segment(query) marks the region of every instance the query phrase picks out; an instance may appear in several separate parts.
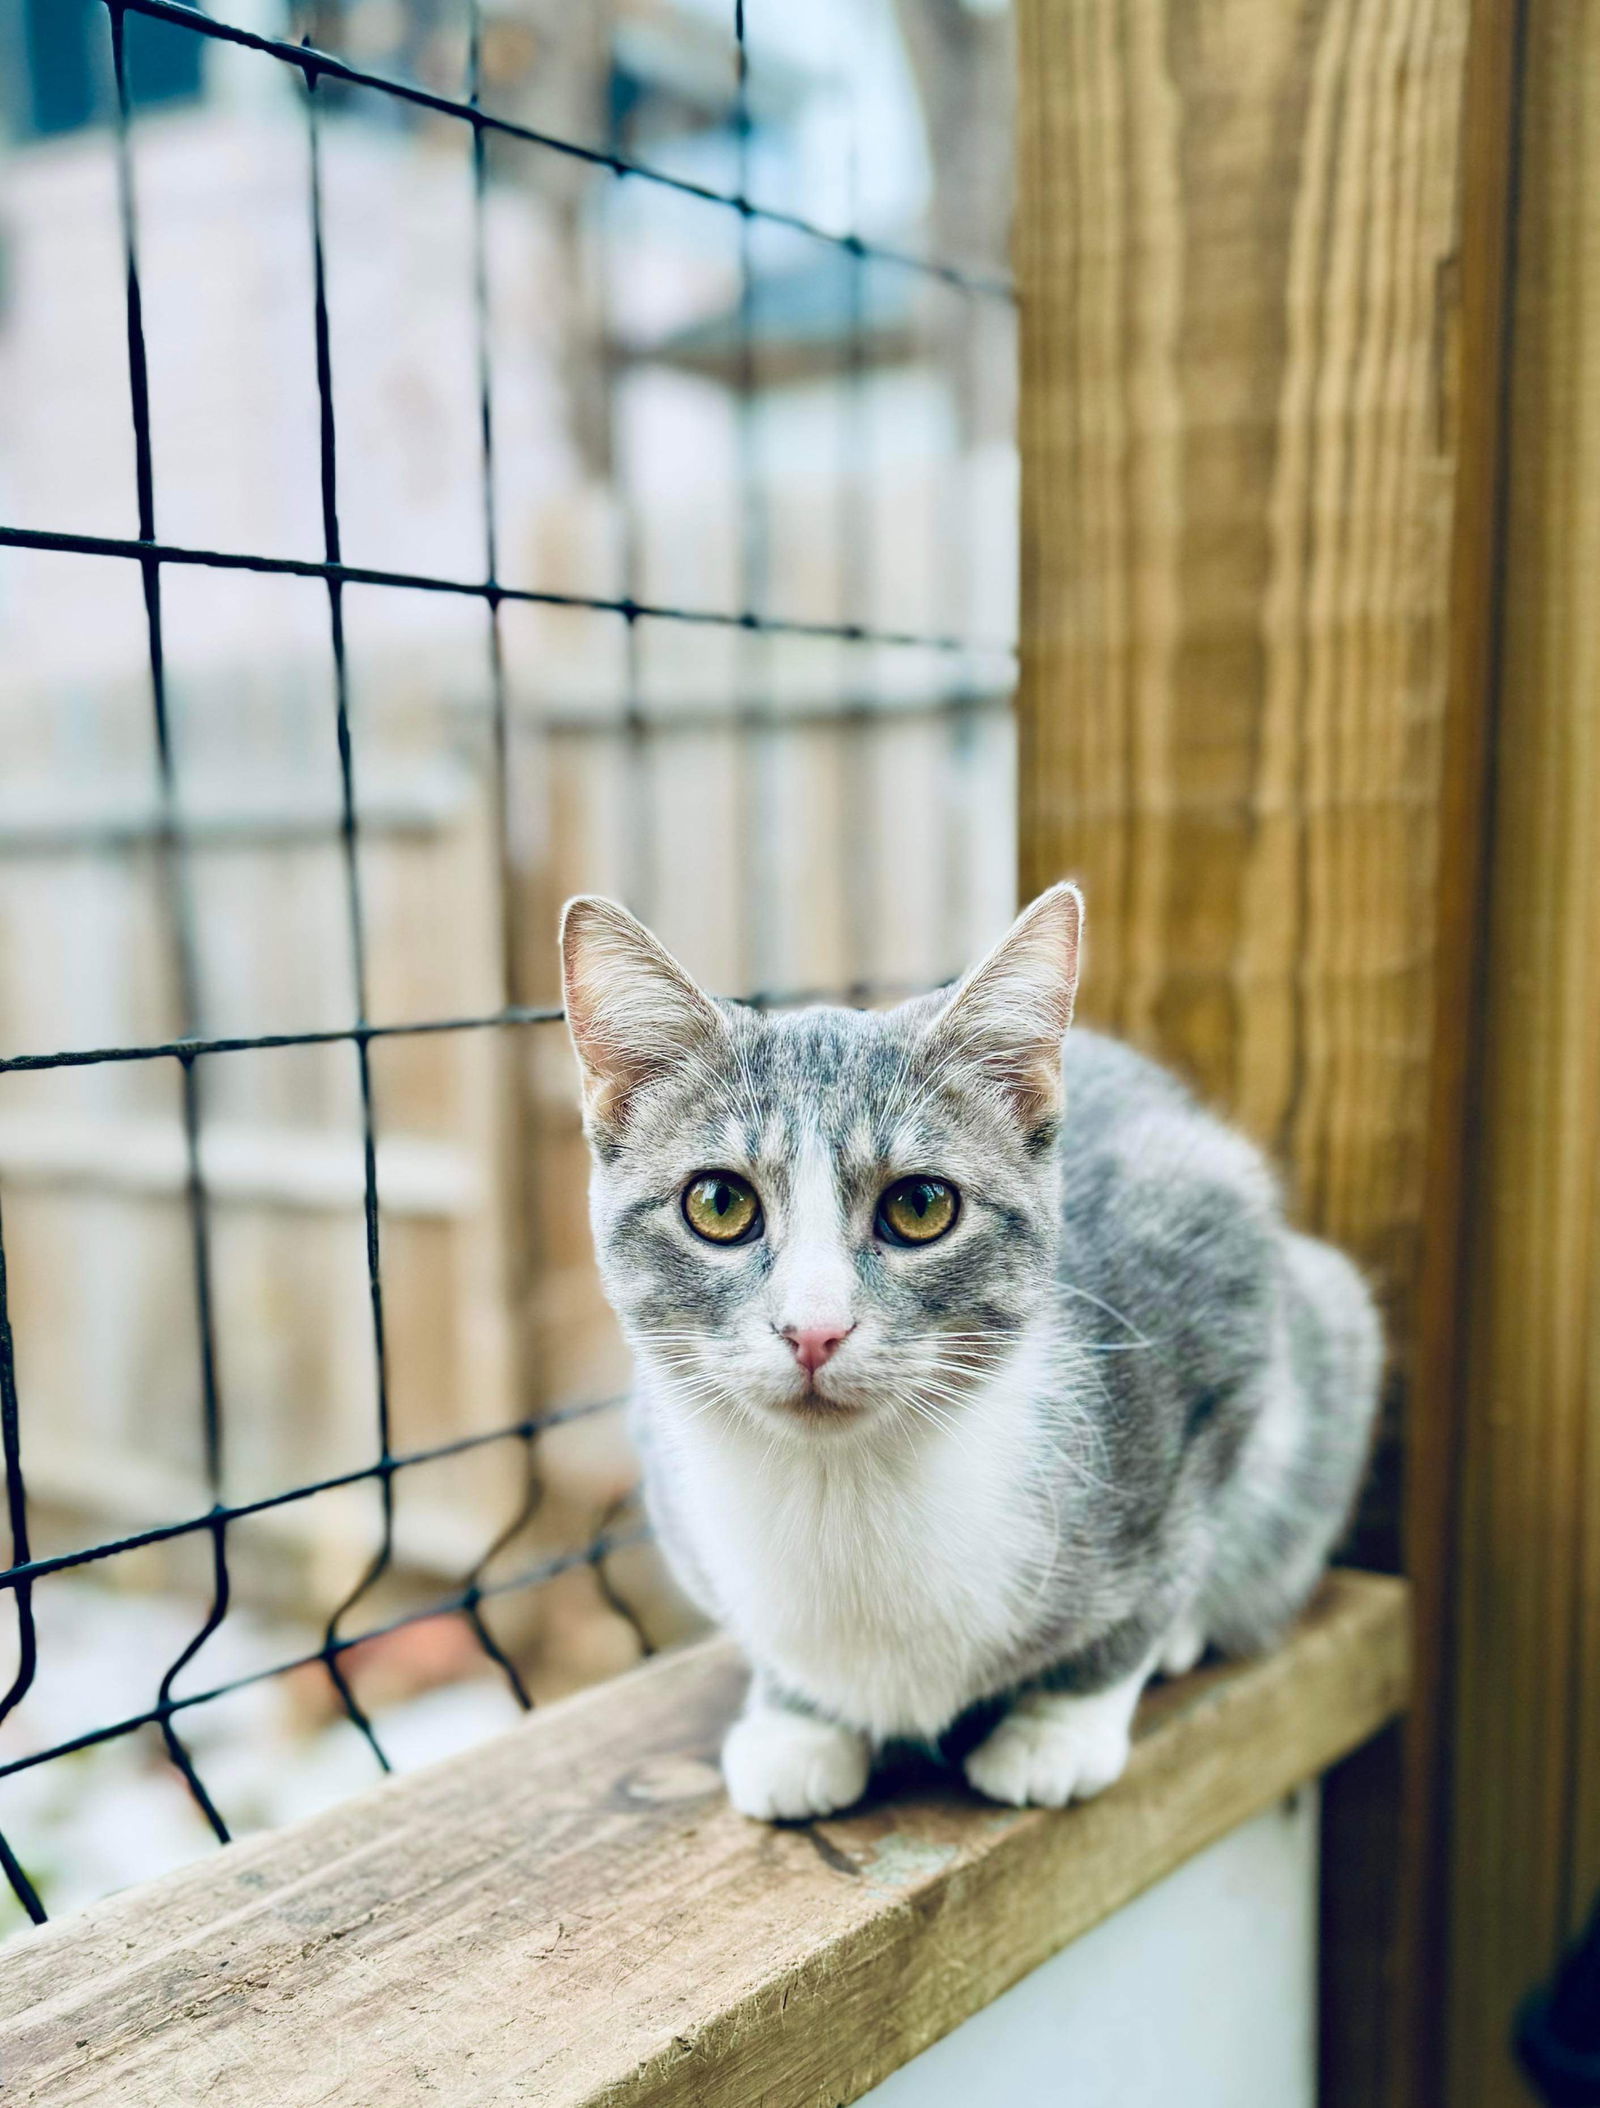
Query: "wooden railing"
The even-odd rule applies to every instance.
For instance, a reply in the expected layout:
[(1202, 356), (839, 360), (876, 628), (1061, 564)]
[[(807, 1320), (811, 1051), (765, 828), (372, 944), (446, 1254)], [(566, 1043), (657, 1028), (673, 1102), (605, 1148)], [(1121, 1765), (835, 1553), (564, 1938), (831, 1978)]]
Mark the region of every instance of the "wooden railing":
[(998, 1809), (938, 1781), (891, 1792), (849, 1816), (775, 1829), (730, 1811), (716, 1769), (717, 1744), (742, 1692), (742, 1669), (725, 1642), (703, 1643), (543, 1711), (500, 1740), (12, 1941), (0, 1961), (0, 2061), (7, 2097), (65, 2108), (161, 2108), (198, 2100), (221, 2108), (437, 2108), (438, 2102), (536, 2102), (550, 2108), (820, 2108), (852, 2100), (1194, 1853), (1336, 1762), (1395, 1716), (1409, 1675), (1405, 1590), (1394, 1580), (1340, 1573), (1284, 1648), (1254, 1663), (1210, 1669), (1147, 1694), (1127, 1777), (1098, 1801), (1060, 1813)]

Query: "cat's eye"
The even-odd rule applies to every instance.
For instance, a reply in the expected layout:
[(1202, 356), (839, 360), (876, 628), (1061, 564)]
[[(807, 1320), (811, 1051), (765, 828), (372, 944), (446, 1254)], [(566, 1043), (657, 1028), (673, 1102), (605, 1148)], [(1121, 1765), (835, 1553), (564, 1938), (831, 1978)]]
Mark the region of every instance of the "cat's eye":
[(681, 1205), (686, 1223), (699, 1237), (714, 1243), (728, 1245), (752, 1241), (762, 1229), (762, 1212), (758, 1195), (747, 1181), (731, 1172), (711, 1171), (698, 1174), (684, 1189)]
[(896, 1181), (884, 1191), (879, 1201), (876, 1222), (877, 1232), (889, 1242), (901, 1245), (923, 1245), (937, 1240), (952, 1228), (959, 1214), (960, 1198), (957, 1189), (946, 1180), (924, 1175), (915, 1175)]

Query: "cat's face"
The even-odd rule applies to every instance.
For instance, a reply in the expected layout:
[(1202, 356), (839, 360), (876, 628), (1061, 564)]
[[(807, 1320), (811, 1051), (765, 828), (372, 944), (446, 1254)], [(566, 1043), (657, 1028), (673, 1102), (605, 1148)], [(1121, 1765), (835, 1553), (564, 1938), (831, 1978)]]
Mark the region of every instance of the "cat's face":
[(1062, 886), (1041, 897), (959, 989), (880, 1014), (824, 1009), (774, 1015), (708, 999), (639, 923), (608, 901), (572, 902), (562, 928), (568, 1012), (585, 1091), (585, 1125), (593, 1150), (592, 1217), (603, 1282), (632, 1345), (663, 1381), (651, 1387), (680, 1412), (740, 1416), (797, 1439), (833, 1439), (868, 1426), (934, 1427), (951, 1422), (1048, 1300), (1058, 1232), (1058, 1177), (1053, 1145), (1060, 1106), (1060, 1045), (1071, 1014), (1082, 912), (1076, 891)]

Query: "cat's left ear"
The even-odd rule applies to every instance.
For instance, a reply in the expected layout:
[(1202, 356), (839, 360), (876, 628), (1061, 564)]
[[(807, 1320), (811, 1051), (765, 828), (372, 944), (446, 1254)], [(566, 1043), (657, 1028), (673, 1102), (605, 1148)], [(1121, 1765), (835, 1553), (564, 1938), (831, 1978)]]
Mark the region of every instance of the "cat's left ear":
[(560, 933), (566, 1015), (583, 1086), (586, 1123), (612, 1128), (624, 1122), (632, 1098), (643, 1086), (703, 1053), (726, 1034), (721, 1012), (647, 928), (618, 904), (599, 896), (580, 896), (566, 903)]
[(967, 1063), (1003, 1092), (1024, 1124), (1031, 1127), (1059, 1115), (1062, 1092), (1062, 1043), (1072, 1019), (1078, 979), (1084, 915), (1083, 900), (1077, 886), (1063, 881), (1047, 890), (1026, 907), (997, 946), (964, 977), (932, 1028), (931, 1042), (940, 1053)]

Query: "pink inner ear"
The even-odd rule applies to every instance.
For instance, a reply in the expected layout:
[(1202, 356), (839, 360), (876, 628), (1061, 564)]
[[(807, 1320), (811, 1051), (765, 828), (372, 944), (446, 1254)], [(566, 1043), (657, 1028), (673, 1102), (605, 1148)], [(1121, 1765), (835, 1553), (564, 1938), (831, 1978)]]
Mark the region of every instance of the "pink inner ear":
[(612, 1125), (624, 1118), (629, 1099), (642, 1085), (692, 1054), (722, 1027), (719, 1012), (679, 964), (642, 924), (614, 903), (596, 898), (569, 903), (562, 927), (562, 960), (569, 1030), (579, 1059), (587, 1112), (591, 1118)]
[(1020, 1117), (1032, 1124), (1059, 1106), (1061, 1043), (1071, 1022), (1075, 997), (1082, 917), (1081, 901), (1074, 887), (1056, 887), (1025, 909), (999, 944), (969, 975), (934, 1028), (934, 1036), (1015, 1100)]

